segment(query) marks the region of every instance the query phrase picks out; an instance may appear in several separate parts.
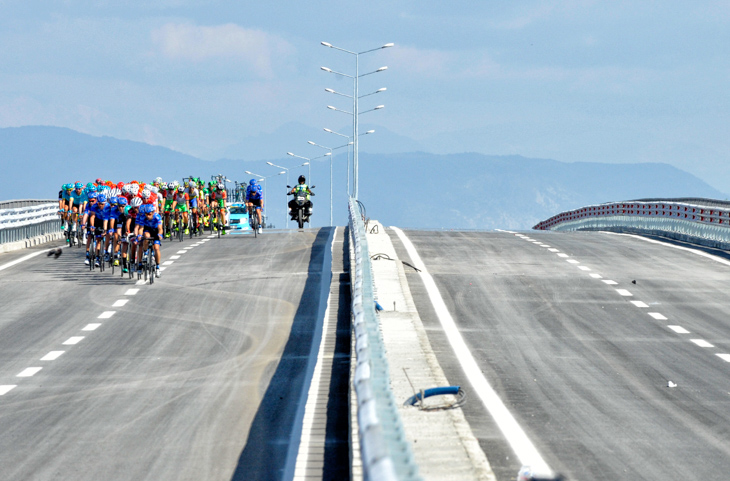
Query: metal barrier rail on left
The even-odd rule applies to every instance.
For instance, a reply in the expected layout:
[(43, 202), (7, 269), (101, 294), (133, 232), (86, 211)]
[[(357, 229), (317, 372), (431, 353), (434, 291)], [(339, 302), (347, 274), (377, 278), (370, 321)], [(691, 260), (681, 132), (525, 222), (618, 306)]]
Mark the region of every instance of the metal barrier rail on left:
[(58, 232), (60, 228), (60, 221), (58, 217), (58, 202), (51, 200), (21, 200), (17, 201), (7, 201), (0, 203), (0, 245), (23, 240), (52, 233)]

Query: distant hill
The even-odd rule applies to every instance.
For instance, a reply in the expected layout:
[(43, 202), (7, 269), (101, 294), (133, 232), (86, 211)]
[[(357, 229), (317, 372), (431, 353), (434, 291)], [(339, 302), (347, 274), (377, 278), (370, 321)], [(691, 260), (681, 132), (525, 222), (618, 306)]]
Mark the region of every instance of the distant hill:
[(519, 156), (489, 156), (471, 153), (446, 155), (411, 153), (398, 155), (360, 155), (360, 200), (365, 204), (368, 214), (386, 224), (406, 227), (491, 229), (495, 228), (526, 229), (559, 212), (595, 203), (653, 197), (701, 197), (724, 199), (729, 197), (692, 175), (667, 164), (655, 163), (627, 164), (565, 163), (553, 160), (524, 158)]
[[(531, 159), (518, 156), (489, 156), (471, 153), (442, 155), (424, 153), (384, 154), (365, 153), (360, 151), (360, 199), (366, 206), (368, 215), (388, 225), (422, 228), (525, 229), (559, 212), (589, 204), (649, 197), (702, 197), (724, 199), (728, 197), (690, 174), (664, 163), (627, 164), (567, 163), (543, 159)], [(23, 198), (55, 198), (62, 183), (78, 180), (86, 182), (97, 177), (127, 181), (133, 178), (148, 181), (160, 176), (167, 180), (194, 175), (209, 179), (211, 175), (221, 173), (236, 181), (247, 181), (246, 169), (268, 176), (280, 170), (265, 164), (264, 159), (206, 161), (162, 147), (108, 137), (96, 137), (58, 127), (20, 127), (0, 129), (0, 164), (5, 175), (0, 200)], [(314, 226), (329, 225), (329, 159), (312, 162), (311, 173), (316, 188)], [(346, 224), (347, 156), (344, 148), (334, 158), (334, 224)], [(286, 180), (284, 175), (270, 179), (267, 195), (269, 220), (279, 227), (283, 225), (286, 201), (285, 190)], [(289, 167), (290, 184), (300, 174), (308, 174), (309, 168), (296, 166), (291, 157), (280, 156), (272, 162)]]

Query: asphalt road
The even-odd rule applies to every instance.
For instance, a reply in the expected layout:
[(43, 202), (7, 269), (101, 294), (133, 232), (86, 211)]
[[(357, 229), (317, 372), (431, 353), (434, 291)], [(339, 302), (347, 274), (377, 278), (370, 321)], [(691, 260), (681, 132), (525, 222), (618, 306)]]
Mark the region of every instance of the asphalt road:
[[(192, 480), (281, 479), (291, 439), (318, 307), (322, 261), (330, 232), (325, 229), (270, 233), (255, 239), (246, 235), (212, 239), (183, 253), (179, 252), (199, 240), (164, 243), (163, 261), (177, 255), (154, 285), (139, 285), (106, 272), (89, 272), (83, 264), (82, 249), (66, 249), (59, 259), (41, 255), (0, 271), (0, 395), (0, 478), (4, 480)], [(29, 250), (0, 256), (0, 267), (34, 251)]]
[[(505, 232), (439, 232), (405, 231), (427, 266), (480, 368), (551, 468), (572, 480), (725, 480), (730, 472), (730, 363), (717, 355), (730, 353), (730, 302), (726, 289), (730, 280), (730, 266), (691, 253), (631, 237), (601, 233), (520, 233), (540, 242), (535, 243)], [(454, 356), (417, 273), (407, 267), (409, 285), (437, 356), (450, 382), (464, 386), (469, 397), (464, 411), (499, 480), (513, 480), (521, 464), (475, 394)], [(410, 261), (399, 239), (390, 232), (402, 260)]]

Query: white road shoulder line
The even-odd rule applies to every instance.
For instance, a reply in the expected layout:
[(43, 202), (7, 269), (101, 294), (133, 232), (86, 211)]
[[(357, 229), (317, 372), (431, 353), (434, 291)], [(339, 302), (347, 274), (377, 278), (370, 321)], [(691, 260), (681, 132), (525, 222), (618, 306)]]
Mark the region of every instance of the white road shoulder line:
[(66, 352), (64, 351), (51, 351), (39, 360), (44, 361), (52, 361), (57, 359)]
[(518, 423), (491, 386), (480, 369), (449, 312), (432, 276), (428, 272), (415, 247), (406, 236), (400, 228), (392, 227), (403, 243), (411, 259), (421, 270), (420, 274), (443, 329), (451, 346), (453, 352), (477, 393), (482, 402), (506, 438), (522, 465), (530, 466), (537, 472), (551, 473), (552, 471)]

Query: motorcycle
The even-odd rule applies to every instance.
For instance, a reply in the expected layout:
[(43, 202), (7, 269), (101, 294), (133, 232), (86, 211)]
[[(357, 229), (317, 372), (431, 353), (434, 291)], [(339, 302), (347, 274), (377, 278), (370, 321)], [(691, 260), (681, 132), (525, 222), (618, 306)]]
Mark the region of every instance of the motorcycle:
[[(294, 200), (295, 208), (291, 210), (292, 220), (297, 220), (299, 229), (303, 228), (305, 222), (309, 222), (311, 214), (311, 203), (307, 198), (307, 194), (304, 192), (291, 192), (291, 186), (287, 185), (288, 191), (287, 195), (291, 195), (294, 196)], [(315, 195), (312, 191), (316, 186), (309, 187), (311, 197)], [(309, 206), (309, 213), (307, 213), (307, 206)]]

